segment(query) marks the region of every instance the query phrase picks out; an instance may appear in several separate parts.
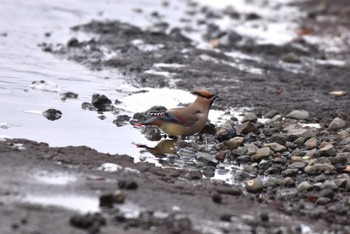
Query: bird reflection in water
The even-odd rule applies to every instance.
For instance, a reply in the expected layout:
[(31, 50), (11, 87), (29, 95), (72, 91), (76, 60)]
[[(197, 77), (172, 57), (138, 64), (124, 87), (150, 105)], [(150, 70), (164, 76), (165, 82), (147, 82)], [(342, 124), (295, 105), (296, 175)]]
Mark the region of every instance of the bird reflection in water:
[(168, 156), (169, 155), (176, 155), (176, 144), (177, 140), (171, 140), (168, 139), (160, 141), (155, 147), (148, 147), (147, 145), (139, 144), (134, 144), (139, 148), (144, 148), (145, 150), (153, 155), (158, 158), (163, 158)]

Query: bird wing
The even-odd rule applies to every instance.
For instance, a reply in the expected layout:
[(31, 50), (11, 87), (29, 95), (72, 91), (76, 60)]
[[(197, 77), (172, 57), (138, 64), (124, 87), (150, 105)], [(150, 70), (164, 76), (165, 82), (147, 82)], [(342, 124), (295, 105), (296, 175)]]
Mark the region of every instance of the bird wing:
[(183, 108), (178, 108), (180, 109), (175, 109), (169, 110), (165, 112), (157, 113), (148, 113), (148, 114), (157, 118), (163, 121), (167, 122), (171, 122), (179, 124), (187, 127), (191, 126), (196, 122), (198, 121), (198, 116), (197, 118), (196, 114), (190, 112), (182, 109)]

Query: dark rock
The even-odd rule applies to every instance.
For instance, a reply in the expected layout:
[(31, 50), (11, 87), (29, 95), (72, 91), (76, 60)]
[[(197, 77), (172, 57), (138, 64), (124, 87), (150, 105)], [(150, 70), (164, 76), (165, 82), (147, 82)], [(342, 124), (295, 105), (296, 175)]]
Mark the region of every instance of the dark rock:
[(120, 189), (135, 190), (138, 188), (138, 185), (136, 181), (132, 180), (121, 180), (119, 181), (118, 182), (118, 186)]
[(299, 170), (295, 168), (296, 169), (287, 169), (282, 172), (282, 175), (285, 176), (296, 176), (298, 174)]
[(95, 95), (92, 95), (92, 100), (91, 104), (95, 107), (96, 107), (98, 111), (111, 111), (115, 108), (113, 108), (112, 102), (109, 98), (104, 95), (97, 94), (93, 94)]
[(257, 141), (258, 139), (257, 135), (251, 132), (247, 134), (244, 136), (244, 142), (245, 144)]
[(212, 197), (212, 201), (215, 203), (220, 204), (222, 203), (222, 196), (219, 194), (214, 194)]
[(260, 212), (260, 217), (261, 221), (266, 222), (270, 221), (269, 220), (269, 216), (268, 213), (264, 212), (262, 212), (261, 214)]
[(97, 108), (92, 105), (92, 104), (87, 102), (83, 102), (82, 105), (82, 109), (87, 110), (93, 111), (97, 111)]
[(203, 176), (203, 174), (198, 170), (194, 170), (196, 171), (190, 171), (189, 174), (189, 178), (192, 180), (200, 180)]
[(78, 98), (78, 94), (77, 94), (73, 92), (64, 92), (66, 93), (61, 93), (60, 95), (62, 100), (71, 99), (76, 99)]
[(50, 109), (49, 109), (43, 112), (43, 116), (47, 118), (47, 119), (52, 121), (60, 119), (62, 116), (62, 112), (59, 110), (57, 110), (52, 108)]
[(153, 126), (147, 125), (149, 126), (145, 126), (145, 127), (142, 131), (142, 132), (148, 140), (153, 141), (158, 141), (162, 139), (162, 136), (161, 132), (158, 127), (154, 126)]
[(275, 142), (281, 145), (286, 145), (287, 140), (287, 136), (285, 134), (279, 133), (274, 133), (270, 138), (270, 142)]
[(207, 166), (205, 167), (204, 167), (203, 171), (203, 175), (204, 175), (209, 178), (214, 176), (215, 174), (215, 166)]
[(217, 190), (220, 194), (224, 194), (233, 196), (237, 196), (242, 195), (242, 192), (240, 188), (239, 187), (231, 186), (221, 186), (217, 188)]
[(279, 129), (271, 127), (267, 127), (269, 128), (265, 128), (264, 127), (263, 132), (265, 135), (266, 136), (268, 137), (274, 135), (272, 134), (276, 134), (279, 133)]
[(126, 115), (120, 115), (116, 117), (118, 118), (114, 120), (113, 123), (114, 125), (115, 123), (118, 127), (126, 125), (130, 119), (130, 117)]
[(231, 222), (231, 219), (232, 215), (230, 214), (224, 214), (220, 216), (220, 220), (223, 221), (227, 222)]
[(107, 194), (102, 194), (99, 198), (99, 206), (102, 207), (113, 208), (113, 194), (109, 193)]
[(69, 39), (67, 43), (67, 47), (77, 47), (79, 44), (79, 42), (77, 38), (73, 37), (74, 38)]
[(215, 159), (217, 159), (219, 161), (224, 161), (226, 157), (230, 152), (231, 151), (220, 151), (215, 154)]
[(216, 127), (215, 125), (211, 123), (207, 123), (204, 127), (200, 132), (199, 134), (206, 134), (215, 135), (216, 133)]
[(106, 219), (99, 213), (95, 213), (93, 214), (89, 213), (84, 215), (79, 214), (73, 215), (70, 219), (70, 224), (75, 227), (77, 228), (84, 229), (88, 229), (94, 226), (95, 227), (97, 227), (102, 226), (106, 224)]
[(231, 129), (227, 130), (221, 133), (217, 136), (218, 141), (221, 142), (225, 141), (237, 136), (236, 130), (234, 129)]
[(236, 158), (237, 163), (244, 164), (251, 161), (251, 156), (249, 155), (242, 155)]

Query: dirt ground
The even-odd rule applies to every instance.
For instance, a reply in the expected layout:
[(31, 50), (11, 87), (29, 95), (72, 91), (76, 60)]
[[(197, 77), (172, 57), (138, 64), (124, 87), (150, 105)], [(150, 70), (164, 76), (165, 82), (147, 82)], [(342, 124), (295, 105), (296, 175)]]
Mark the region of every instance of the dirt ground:
[[(309, 113), (309, 117), (292, 117), (265, 124), (254, 121), (246, 123), (232, 122), (235, 133), (229, 128), (215, 126), (216, 133), (202, 135), (215, 146), (210, 151), (201, 149), (203, 143), (196, 141), (192, 142), (198, 149), (191, 151), (195, 155), (200, 152), (212, 158), (189, 169), (177, 167), (163, 161), (165, 167), (157, 167), (149, 162), (134, 163), (131, 156), (103, 154), (87, 147), (50, 148), (47, 144), (18, 139), (0, 141), (0, 211), (2, 215), (0, 222), (0, 233), (194, 233), (350, 233), (350, 210), (350, 129), (350, 102), (348, 94), (334, 95), (329, 92), (350, 90), (349, 41), (344, 40), (344, 49), (338, 52), (327, 52), (302, 38), (306, 35), (325, 35), (337, 38), (350, 24), (350, 4), (344, 0), (295, 2), (307, 13), (300, 25), (300, 35), (285, 46), (260, 45), (239, 35), (233, 31), (221, 32), (210, 27), (203, 35), (217, 50), (204, 50), (199, 48), (177, 28), (164, 32), (159, 21), (152, 31), (145, 31), (131, 24), (117, 21), (103, 22), (94, 21), (83, 25), (74, 26), (72, 30), (93, 33), (98, 39), (83, 41), (72, 39), (59, 45), (42, 44), (41, 48), (65, 59), (84, 64), (92, 69), (117, 69), (139, 87), (172, 87), (187, 90), (207, 87), (220, 96), (212, 108), (223, 110), (235, 107), (251, 107), (258, 117), (274, 110), (283, 117), (294, 110), (304, 110)], [(21, 201), (22, 195), (28, 192), (32, 194), (42, 192), (48, 196), (72, 193), (82, 196), (92, 197), (101, 208), (97, 213), (82, 213), (54, 206), (43, 206)], [(242, 171), (234, 177), (238, 184), (233, 185), (211, 180), (210, 170), (217, 168), (221, 159), (226, 164), (240, 166)], [(38, 171), (75, 177), (75, 181), (58, 187), (50, 184), (32, 182)], [(165, 67), (161, 70), (175, 74), (170, 78), (145, 72), (160, 63), (172, 63), (186, 65), (179, 67)], [(270, 146), (268, 154), (259, 158), (259, 151), (249, 154), (249, 148), (252, 144), (261, 149), (270, 142), (277, 142), (285, 149), (279, 150)], [(298, 119), (303, 123), (320, 123), (321, 129), (312, 130), (294, 126)], [(104, 163), (113, 163), (121, 167), (115, 172), (98, 169)], [(230, 51), (237, 51), (252, 56), (238, 60), (227, 55)], [(155, 50), (142, 50), (135, 40), (141, 40), (144, 45), (164, 45)], [(334, 59), (345, 61), (347, 65), (341, 66), (316, 62)], [(339, 127), (330, 127), (335, 117), (345, 120), (345, 124)], [(104, 54), (105, 48), (116, 52), (117, 56), (106, 59)], [(260, 183), (264, 184), (254, 190), (248, 189), (250, 183)], [(243, 142), (231, 147), (229, 141), (232, 137)], [(208, 19), (214, 15), (199, 9), (196, 14), (204, 14)], [(138, 212), (125, 211), (129, 205)], [(315, 139), (316, 146), (311, 146), (309, 139)], [(221, 41), (222, 35), (228, 36), (229, 40)], [(252, 67), (260, 72), (251, 72)], [(242, 153), (244, 146), (248, 153)], [(231, 66), (239, 62), (240, 66)], [(296, 134), (301, 128), (302, 134)]]

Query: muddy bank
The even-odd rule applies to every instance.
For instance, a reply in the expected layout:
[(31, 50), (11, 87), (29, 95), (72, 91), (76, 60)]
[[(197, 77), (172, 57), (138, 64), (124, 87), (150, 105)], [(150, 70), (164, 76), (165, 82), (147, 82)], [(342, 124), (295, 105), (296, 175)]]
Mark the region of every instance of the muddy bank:
[[(242, 188), (211, 182), (207, 179), (199, 180), (194, 176), (190, 177), (189, 172), (178, 168), (174, 169), (164, 169), (145, 163), (134, 164), (129, 156), (121, 155), (114, 155), (102, 154), (86, 147), (50, 148), (44, 143), (37, 143), (25, 140), (9, 140), (0, 143), (1, 181), (2, 202), (0, 208), (2, 214), (1, 227), (2, 233), (97, 233), (99, 229), (101, 233), (203, 233), (243, 233), (250, 232), (269, 233), (273, 232), (294, 233), (299, 233), (303, 230), (325, 230), (325, 223), (317, 220), (317, 225), (307, 217), (287, 213), (282, 203), (278, 202), (265, 205), (258, 195), (244, 196)], [(93, 218), (85, 213), (79, 215), (76, 211), (25, 203), (21, 202), (30, 194), (36, 194), (39, 190), (42, 197), (54, 197), (61, 194), (68, 204), (70, 196), (84, 197), (88, 196), (104, 206)], [(41, 183), (36, 184), (33, 175), (42, 170), (53, 173), (62, 172), (76, 177), (76, 180), (65, 185), (56, 185)], [(96, 169), (106, 162), (113, 163), (120, 166), (119, 171), (111, 172)], [(116, 203), (107, 203), (106, 198), (117, 190), (126, 198)], [(128, 203), (134, 210), (126, 210), (122, 207)], [(15, 187), (12, 182), (15, 177), (16, 183)]]

